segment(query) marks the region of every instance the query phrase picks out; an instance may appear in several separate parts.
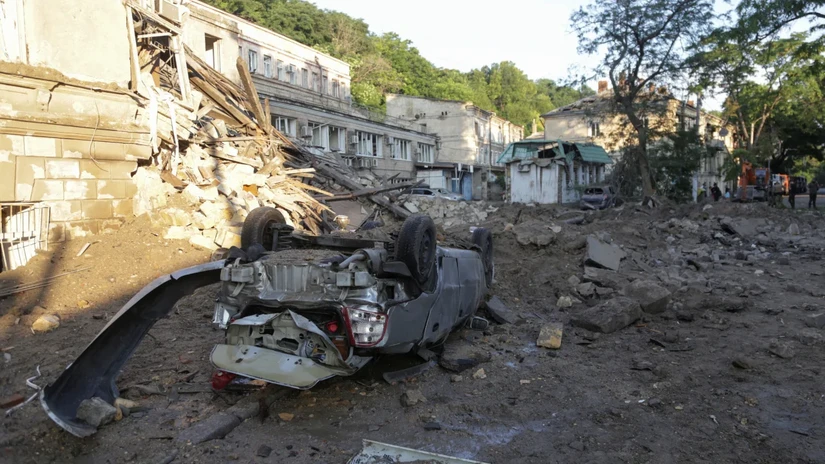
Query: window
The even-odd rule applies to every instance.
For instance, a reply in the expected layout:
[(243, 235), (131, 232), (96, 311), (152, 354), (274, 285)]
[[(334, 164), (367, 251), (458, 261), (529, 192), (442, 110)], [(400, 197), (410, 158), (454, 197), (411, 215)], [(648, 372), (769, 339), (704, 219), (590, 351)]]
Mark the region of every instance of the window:
[(328, 78), (327, 76), (322, 76), (321, 93), (325, 95), (329, 95)]
[(332, 96), (339, 99), (340, 95), (339, 84), (338, 80), (333, 80), (332, 83)]
[(276, 63), (277, 79), (282, 81), (286, 81), (286, 77), (285, 72), (284, 65), (283, 61), (279, 60), (278, 59)]
[(601, 135), (600, 129), (600, 125), (598, 122), (592, 121), (589, 123), (588, 136), (591, 137), (596, 137)]
[(301, 86), (305, 88), (309, 88), (308, 75), (308, 70), (304, 68), (301, 70), (302, 76), (302, 82)]
[(410, 148), (411, 143), (407, 140), (398, 139), (394, 139), (393, 143), (392, 150), (391, 158), (400, 160), (404, 160), (409, 161), (411, 158), (411, 146)]
[(272, 70), (272, 57), (267, 55), (264, 55), (263, 60), (264, 72), (264, 76), (270, 79), (273, 75)]
[(421, 163), (434, 163), (433, 152), (433, 146), (428, 144), (418, 143), (418, 152), (417, 161)]
[(321, 124), (322, 123), (309, 122), (308, 124), (312, 132), (312, 136), (311, 143), (312, 146), (321, 147), (328, 150), (329, 141), (328, 140), (328, 126)]
[(289, 83), (293, 85), (297, 85), (297, 76), (296, 69), (294, 65), (288, 65), (286, 69), (289, 79)]
[(329, 149), (333, 151), (346, 151), (346, 129), (332, 126), (329, 126)]
[(248, 67), (250, 73), (256, 73), (258, 68), (258, 56), (256, 50), (248, 50)]
[(318, 73), (313, 72), (312, 75), (312, 89), (316, 91), (320, 90), (318, 89), (319, 85), (320, 85)]
[(205, 33), (205, 50), (204, 57), (207, 64), (215, 70), (220, 72), (220, 39)]
[(296, 136), (296, 120), (289, 118), (281, 117), (273, 115), (272, 118), (272, 125), (279, 131), (286, 135), (294, 137)]
[(382, 157), (382, 148), (381, 143), (383, 138), (382, 136), (370, 133), (358, 131), (357, 133), (357, 141), (356, 154), (358, 155), (365, 156)]

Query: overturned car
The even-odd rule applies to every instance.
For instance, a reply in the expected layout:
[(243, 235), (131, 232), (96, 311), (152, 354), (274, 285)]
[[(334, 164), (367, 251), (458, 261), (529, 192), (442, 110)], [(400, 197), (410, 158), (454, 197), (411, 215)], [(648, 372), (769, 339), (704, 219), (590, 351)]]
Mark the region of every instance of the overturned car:
[(370, 240), (332, 236), (307, 236), (295, 233), (275, 208), (259, 208), (249, 213), (242, 230), (242, 249), (231, 249), (227, 259), (188, 268), (155, 280), (131, 299), (55, 382), (41, 392), (41, 404), (49, 416), (64, 429), (77, 436), (90, 436), (97, 430), (76, 417), (79, 404), (96, 396), (112, 404), (118, 396), (116, 376), (153, 324), (171, 311), (177, 301), (202, 286), (221, 282), (215, 305), (213, 322), (225, 330), (225, 341), (213, 348), (210, 358), (217, 371), (213, 378), (213, 388), (221, 388), (239, 376), (299, 389), (307, 389), (327, 378), (353, 374), (378, 355), (405, 353), (443, 343), (451, 331), (473, 318), (494, 278), (492, 235), (486, 229), (474, 228), (471, 240), (460, 241), (450, 248), (437, 245), (435, 223), (427, 216), (408, 217), (394, 240)]

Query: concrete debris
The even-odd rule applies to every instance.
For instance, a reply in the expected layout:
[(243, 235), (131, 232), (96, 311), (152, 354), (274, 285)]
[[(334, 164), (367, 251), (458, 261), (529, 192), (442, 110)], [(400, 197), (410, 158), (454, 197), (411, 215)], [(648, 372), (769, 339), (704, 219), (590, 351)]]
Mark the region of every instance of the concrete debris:
[(82, 401), (77, 409), (77, 418), (96, 428), (109, 423), (114, 420), (118, 412), (117, 408), (98, 397), (93, 398)]
[(427, 399), (420, 390), (416, 389), (405, 390), (401, 397), (401, 404), (406, 407), (410, 407), (422, 403), (426, 403)]
[(473, 373), (473, 378), (479, 380), (488, 378), (487, 377), (487, 376), (484, 369), (480, 367), (477, 371)]
[(671, 297), (671, 292), (665, 288), (653, 282), (644, 280), (637, 280), (624, 288), (625, 295), (639, 302), (643, 311), (650, 314), (659, 314), (666, 310)]
[(554, 230), (562, 231), (560, 228), (556, 229), (557, 226), (549, 226), (545, 223), (540, 221), (531, 221), (517, 224), (513, 230), (516, 235), (516, 241), (523, 246), (534, 245), (540, 247), (544, 247), (549, 245), (555, 243), (558, 232)]
[(805, 321), (806, 326), (814, 328), (819, 329), (825, 328), (825, 312), (819, 313), (806, 316)]
[[(613, 271), (590, 267), (585, 267), (584, 271), (583, 280), (586, 282), (591, 282), (595, 284), (599, 287), (604, 287), (616, 290), (623, 289), (627, 283), (627, 279), (618, 273)], [(597, 293), (600, 291), (597, 287)]]
[(518, 319), (517, 315), (506, 306), (497, 296), (493, 296), (490, 300), (484, 303), (484, 307), (493, 319), (500, 324), (514, 324)]
[(625, 297), (617, 297), (601, 304), (584, 310), (575, 314), (571, 321), (571, 325), (595, 332), (606, 333), (612, 333), (630, 325), (641, 317), (642, 311), (638, 302), (632, 299)]
[(265, 458), (269, 457), (273, 451), (272, 448), (266, 445), (260, 445), (256, 452), (256, 456), (260, 457)]
[(561, 346), (563, 331), (563, 324), (558, 322), (552, 322), (542, 327), (537, 340), (537, 346), (552, 349), (559, 349)]
[(278, 414), (279, 419), (280, 419), (285, 422), (291, 422), (295, 417), (295, 415), (291, 413), (283, 412)]
[(774, 341), (770, 344), (768, 349), (770, 353), (775, 355), (780, 358), (785, 359), (791, 359), (795, 354), (794, 350), (788, 343), (776, 341)]
[(180, 433), (177, 438), (177, 441), (190, 443), (194, 445), (215, 439), (219, 439), (224, 437), (238, 426), (242, 422), (239, 418), (232, 414), (222, 413), (218, 413), (209, 417), (194, 424)]
[(587, 298), (593, 296), (596, 292), (596, 285), (591, 282), (587, 282), (576, 285), (576, 290), (581, 296)]
[(720, 219), (720, 224), (723, 230), (729, 233), (737, 235), (744, 238), (748, 238), (756, 236), (759, 232), (759, 228), (767, 225), (767, 221), (763, 218), (731, 218), (725, 217)]
[(607, 244), (593, 236), (587, 236), (587, 248), (585, 258), (585, 265), (594, 266), (615, 271), (619, 269), (621, 261), (626, 257), (626, 253), (615, 245)]
[(573, 299), (569, 296), (562, 296), (558, 298), (556, 305), (559, 308), (569, 308), (573, 306)]
[(31, 326), (31, 330), (35, 333), (44, 333), (52, 331), (58, 328), (60, 324), (60, 320), (59, 316), (51, 314), (43, 315), (37, 318)]
[(573, 275), (568, 278), (568, 283), (572, 286), (574, 287), (579, 285), (581, 281), (577, 276)]

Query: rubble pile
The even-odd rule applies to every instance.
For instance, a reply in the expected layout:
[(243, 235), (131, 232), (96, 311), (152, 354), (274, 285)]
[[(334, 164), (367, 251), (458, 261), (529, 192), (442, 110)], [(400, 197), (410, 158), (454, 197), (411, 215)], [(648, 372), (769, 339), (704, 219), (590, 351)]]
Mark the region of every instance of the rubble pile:
[(499, 208), (490, 204), (485, 201), (476, 201), (472, 202), (464, 201), (455, 201), (443, 199), (432, 199), (412, 196), (405, 201), (405, 208), (414, 213), (426, 214), (433, 218), (435, 223), (447, 228), (463, 224), (477, 224), (486, 220), (491, 214), (496, 212)]
[[(154, 222), (168, 227), (166, 238), (187, 239), (195, 245), (210, 249), (240, 244), (240, 227), (249, 211), (260, 206), (269, 206), (279, 210), (287, 223), (297, 230), (317, 235), (335, 229), (331, 222), (335, 213), (321, 201), (365, 197), (403, 219), (410, 213), (379, 193), (411, 186), (412, 182), (383, 188), (379, 179), (369, 174), (361, 176), (334, 157), (297, 145), (271, 126), (268, 101), (260, 102), (245, 61), (238, 57), (237, 68), (243, 86), (239, 86), (201, 60), (174, 33), (176, 25), (133, 3), (131, 22), (137, 66), (136, 93), (144, 99), (154, 152), (151, 166), (141, 166), (133, 178), (138, 187), (134, 205), (134, 214), (150, 213)], [(185, 200), (184, 207), (177, 200), (169, 201), (169, 195), (179, 195)]]

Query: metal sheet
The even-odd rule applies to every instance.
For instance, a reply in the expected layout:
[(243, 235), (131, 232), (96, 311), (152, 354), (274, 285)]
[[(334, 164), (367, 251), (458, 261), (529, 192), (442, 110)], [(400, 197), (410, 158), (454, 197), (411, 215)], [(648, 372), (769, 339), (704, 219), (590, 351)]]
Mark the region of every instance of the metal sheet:
[(442, 464), (489, 464), (484, 462), (464, 459), (423, 451), (398, 446), (369, 440), (363, 440), (363, 448), (360, 453), (349, 460), (347, 464), (384, 464), (399, 463), (430, 462)]

